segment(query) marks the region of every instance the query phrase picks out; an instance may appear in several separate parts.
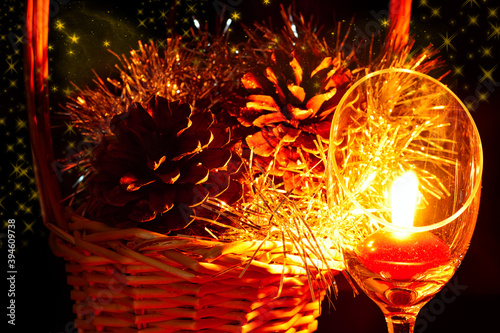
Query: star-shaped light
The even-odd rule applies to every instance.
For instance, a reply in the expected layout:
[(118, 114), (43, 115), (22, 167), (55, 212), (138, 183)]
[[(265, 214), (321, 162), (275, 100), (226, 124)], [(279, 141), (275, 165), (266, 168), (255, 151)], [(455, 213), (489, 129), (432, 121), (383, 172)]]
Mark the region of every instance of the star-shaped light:
[(29, 201), (38, 200), (38, 193), (35, 189), (31, 189), (29, 198), (28, 199)]
[(19, 118), (16, 121), (16, 130), (18, 131), (22, 129), (27, 128), (27, 121), (24, 120)]
[(63, 30), (65, 28), (64, 23), (59, 20), (56, 20), (55, 24), (55, 28), (58, 30)]
[(69, 38), (71, 43), (78, 43), (80, 37), (76, 36), (76, 34), (74, 34), (72, 35), (67, 37)]
[(75, 129), (75, 124), (71, 123), (65, 123), (66, 129), (64, 133), (62, 134), (65, 135), (69, 133), (70, 134), (76, 134)]
[(420, 0), (419, 3), (419, 7), (424, 6), (428, 6), (428, 0)]
[(29, 231), (30, 232), (34, 232), (33, 227), (33, 226), (35, 222), (36, 221), (34, 221), (30, 223), (24, 222), (23, 221), (24, 227), (23, 234)]
[(147, 27), (145, 23), (147, 19), (142, 20), (138, 18), (139, 22), (138, 26), (136, 27), (141, 27), (141, 26), (146, 28)]
[(494, 26), (491, 22), (489, 22), (491, 27), (493, 30), (490, 34), (487, 39), (489, 40), (490, 39), (494, 37), (497, 39), (500, 37), (500, 25), (499, 27), (496, 23)]
[(488, 80), (492, 82), (495, 82), (492, 77), (493, 73), (496, 69), (498, 65), (496, 65), (492, 68), (488, 70), (484, 69), (480, 64), (480, 68), (483, 73), (482, 77), (480, 78), (479, 83), (484, 82), (482, 81)]
[(167, 19), (167, 11), (164, 11), (160, 10), (160, 17), (158, 18), (165, 20)]
[(188, 4), (187, 12), (185, 13), (196, 13), (196, 4), (190, 5)]
[(231, 14), (231, 19), (235, 21), (239, 20), (241, 17), (240, 18), (240, 13), (235, 11)]
[(468, 17), (469, 19), (469, 24), (468, 22), (469, 27), (471, 25), (479, 26), (478, 19), (478, 15), (474, 16), (469, 15)]
[(493, 57), (492, 51), (492, 47), (482, 47), (482, 57)]
[(498, 18), (498, 8), (488, 8), (488, 18)]
[(488, 98), (490, 94), (487, 90), (486, 92), (477, 92), (477, 96), (479, 100), (479, 101), (483, 102), (487, 102)]
[(431, 8), (431, 17), (436, 17), (440, 18), (441, 17), (440, 13), (441, 7), (437, 7), (439, 8)]
[(11, 57), (6, 60), (8, 65), (8, 67), (5, 71), (4, 73), (17, 73), (16, 65), (19, 61), (20, 60), (16, 60), (14, 63)]
[(26, 146), (26, 145), (24, 141), (25, 139), (25, 137), (16, 137), (16, 145), (19, 145), (23, 147), (24, 149)]
[(456, 49), (451, 42), (457, 35), (457, 33), (455, 33), (451, 36), (449, 38), (448, 33), (449, 32), (446, 32), (446, 36), (443, 36), (440, 32), (439, 34), (443, 40), (443, 42), (439, 49), (442, 49), (444, 46), (446, 49), (447, 52), (449, 49), (450, 48), (456, 51)]

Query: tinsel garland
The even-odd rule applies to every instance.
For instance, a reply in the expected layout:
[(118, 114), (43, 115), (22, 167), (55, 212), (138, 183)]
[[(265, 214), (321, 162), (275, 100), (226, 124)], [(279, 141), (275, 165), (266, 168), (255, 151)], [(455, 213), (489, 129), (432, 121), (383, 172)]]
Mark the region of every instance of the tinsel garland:
[[(121, 79), (102, 80), (98, 75), (94, 81), (95, 87), (80, 89), (71, 98), (65, 108), (85, 138), (95, 146), (113, 136), (109, 122), (115, 116), (125, 114), (136, 103), (144, 105), (154, 96), (191, 104), (194, 113), (210, 109), (218, 123), (229, 127), (233, 153), (245, 158), (240, 180), (246, 187), (243, 201), (238, 205), (229, 206), (214, 197), (198, 204), (217, 213), (221, 220), (199, 217), (204, 221), (219, 226), (227, 221), (251, 221), (255, 215), (271, 223), (265, 227), (252, 222), (228, 223), (229, 233), (211, 236), (235, 239), (253, 233), (280, 238), (291, 236), (289, 226), (275, 218), (277, 210), (299, 214), (297, 227), (305, 223), (312, 237), (326, 235), (320, 223), (326, 212), (325, 184), (322, 177), (328, 147), (327, 136), (314, 131), (308, 141), (299, 144), (300, 133), (306, 133), (323, 122), (328, 127), (336, 104), (349, 84), (364, 75), (379, 69), (391, 67), (404, 67), (427, 73), (436, 68), (440, 63), (431, 47), (416, 52), (412, 51), (413, 41), (393, 43), (395, 36), (406, 35), (405, 21), (391, 27), (383, 52), (373, 59), (369, 48), (368, 63), (362, 63), (355, 48), (344, 48), (349, 39), (350, 29), (341, 37), (341, 26), (336, 27), (333, 38), (324, 38), (332, 35), (332, 31), (325, 31), (290, 9), (281, 8), (283, 29), (277, 31), (263, 24), (256, 24), (253, 28), (245, 27), (248, 41), (229, 49), (226, 36), (192, 29), (192, 39), (186, 40), (178, 36), (167, 40), (165, 50), (159, 51), (154, 43), (144, 45), (139, 42), (139, 49), (131, 51), (130, 56), (117, 56), (119, 63), (116, 67)], [(322, 86), (311, 86), (304, 91), (308, 98), (322, 97), (329, 113), (322, 112), (318, 119), (311, 118), (303, 124), (290, 118), (290, 111), (283, 111), (292, 104), (277, 105), (284, 118), (280, 120), (267, 116), (265, 111), (258, 126), (252, 123), (243, 124), (236, 108), (245, 107), (252, 95), (252, 89), (248, 89), (248, 75), (261, 74), (273, 81), (268, 68), (282, 69), (285, 78), (289, 75), (296, 80), (305, 72), (312, 76), (321, 71), (326, 79)], [(96, 172), (90, 161), (91, 151), (86, 151), (73, 159), (79, 162), (73, 163), (71, 158), (66, 161), (68, 168), (79, 166), (84, 178), (71, 197), (84, 196), (79, 202), (85, 202), (88, 175)], [(270, 146), (274, 153), (260, 156), (252, 136), (257, 133), (276, 133), (285, 129), (288, 134), (275, 136), (277, 141)], [(352, 72), (343, 86), (331, 82), (333, 73)], [(284, 80), (285, 88), (296, 98), (301, 89), (299, 80), (292, 86)], [(285, 155), (279, 154), (281, 147), (290, 147)], [(306, 206), (297, 210), (297, 202), (307, 202)], [(85, 205), (78, 207), (80, 213), (85, 213)], [(270, 201), (279, 203), (273, 209)], [(281, 172), (273, 172), (279, 164)], [(347, 54), (343, 54), (344, 49), (352, 50)], [(289, 197), (291, 191), (296, 192), (294, 197)], [(295, 175), (306, 181), (297, 181)], [(318, 215), (318, 220), (309, 218)], [(275, 229), (279, 232), (264, 232)]]

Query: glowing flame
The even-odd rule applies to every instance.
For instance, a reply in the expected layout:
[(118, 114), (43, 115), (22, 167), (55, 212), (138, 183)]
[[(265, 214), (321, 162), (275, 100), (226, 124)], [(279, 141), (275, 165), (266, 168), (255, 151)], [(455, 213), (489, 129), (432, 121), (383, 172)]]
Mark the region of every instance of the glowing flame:
[(405, 173), (394, 181), (391, 191), (392, 222), (394, 225), (402, 227), (412, 227), (413, 225), (414, 218), (418, 195), (418, 178), (412, 171)]

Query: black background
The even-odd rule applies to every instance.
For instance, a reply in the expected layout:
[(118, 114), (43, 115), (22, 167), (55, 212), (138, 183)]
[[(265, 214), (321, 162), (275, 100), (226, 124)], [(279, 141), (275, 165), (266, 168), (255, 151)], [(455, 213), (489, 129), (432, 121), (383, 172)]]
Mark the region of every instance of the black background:
[[(476, 230), (469, 250), (460, 268), (447, 287), (424, 307), (417, 323), (416, 332), (489, 331), (500, 310), (500, 253), (498, 209), (499, 203), (499, 162), (498, 158), (500, 139), (500, 82), (498, 87), (494, 84), (486, 98), (477, 103), (473, 115), (482, 138), (485, 158), (481, 205)], [(47, 244), (47, 233), (41, 221), (38, 205), (32, 203), (32, 211), (21, 211), (16, 202), (29, 194), (11, 189), (18, 176), (11, 171), (14, 164), (10, 150), (6, 148), (2, 162), (2, 195), (7, 197), (1, 205), (3, 219), (15, 218), (18, 226), (17, 241), (20, 247), (17, 252), (16, 311), (16, 325), (14, 331), (10, 325), (7, 332), (70, 332), (73, 318), (65, 276), (63, 261), (52, 254)], [(488, 70), (498, 63), (500, 48), (499, 37), (492, 32), (499, 21), (497, 17), (487, 15), (487, 10), (500, 6), (499, 1), (445, 1), (414, 1), (412, 29), (417, 45), (426, 45), (433, 41), (439, 48), (446, 32), (460, 31), (453, 41), (453, 48), (442, 47), (441, 52), (450, 69), (462, 66), (464, 75), (451, 75), (446, 79), (462, 99), (476, 101), (481, 85), (482, 68)], [(334, 301), (335, 309), (325, 306), (317, 332), (387, 332), (383, 315), (374, 303), (362, 294), (354, 298), (352, 291), (340, 274), (337, 280), (340, 290), (338, 299)], [(351, 0), (347, 1), (297, 1), (295, 6), (309, 18), (310, 14), (325, 26), (354, 17), (360, 27), (373, 18), (372, 11), (377, 12), (388, 9), (388, 1)], [(14, 129), (16, 120), (25, 118), (22, 107), (16, 108), (14, 113), (9, 110), (10, 105), (21, 105), (25, 97), (20, 79), (15, 87), (3, 87), (9, 83), (8, 75), (21, 75), (21, 60), (16, 73), (6, 71), (2, 82), (1, 113), (8, 123), (0, 128), (5, 134), (3, 145), (8, 145), (10, 130), (17, 137), (28, 136), (25, 129)], [(270, 16), (279, 23), (279, 1), (273, 0), (267, 7), (260, 1), (244, 0), (240, 1), (220, 1), (233, 4), (233, 9), (241, 14), (241, 21), (249, 25), (255, 20), (262, 20)], [(9, 32), (22, 33), (19, 28), (9, 29), (8, 16), (22, 20), (24, 7), (13, 1), (5, 1), (0, 13), (2, 34), (8, 37), (1, 40), (6, 55), (21, 56), (14, 52), (15, 45), (9, 38)], [(137, 8), (140, 4), (87, 1), (88, 8), (108, 6), (118, 15), (128, 16), (136, 27)], [(63, 86), (65, 72), (73, 80), (77, 80), (76, 71), (65, 71), (66, 61), (61, 54), (56, 53), (51, 56), (54, 76), (52, 84)], [(211, 0), (199, 1), (183, 1), (181, 7), (196, 3), (206, 11), (197, 13), (209, 23), (215, 20), (217, 13)], [(78, 1), (60, 1), (59, 15), (53, 18), (64, 20), (68, 14), (78, 15)], [(133, 37), (146, 38), (148, 32), (138, 29), (137, 36), (127, 36), (128, 48), (137, 47)], [(29, 145), (26, 139), (24, 145), (15, 145), (15, 153), (26, 153), (25, 161), (29, 164)], [(64, 41), (51, 24), (51, 42), (56, 45)], [(93, 65), (105, 73), (111, 68), (107, 63), (98, 62)], [(481, 56), (481, 48), (492, 46), (492, 56)], [(32, 229), (22, 233), (22, 222), (33, 222)], [(470, 22), (474, 13), (480, 13), (478, 25)], [(55, 93), (50, 96), (53, 103), (64, 98)], [(2, 247), (2, 268), (6, 260), (5, 242)], [(439, 15), (431, 17), (432, 9), (440, 7)], [(500, 79), (500, 72), (493, 71), (492, 77)], [(162, 27), (154, 29), (154, 33), (162, 35)], [(1, 292), (3, 300), (6, 295), (6, 284)], [(33, 184), (26, 184), (25, 191), (33, 188)], [(2, 314), (2, 322), (7, 322), (6, 316)], [(235, 27), (234, 34), (242, 33)], [(121, 39), (118, 34), (112, 42)], [(11, 4), (15, 11), (8, 9)], [(79, 79), (88, 80), (84, 75)], [(286, 5), (290, 1), (280, 1)]]

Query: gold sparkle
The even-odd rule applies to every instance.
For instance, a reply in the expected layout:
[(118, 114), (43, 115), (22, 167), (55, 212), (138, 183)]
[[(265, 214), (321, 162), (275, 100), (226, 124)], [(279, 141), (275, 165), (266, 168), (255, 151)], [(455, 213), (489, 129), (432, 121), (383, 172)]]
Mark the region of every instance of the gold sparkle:
[(160, 19), (162, 19), (166, 20), (167, 18), (167, 11), (161, 11), (160, 9)]
[(440, 18), (441, 16), (440, 12), (441, 8), (442, 7), (437, 7), (439, 8), (431, 8), (431, 17), (436, 17)]
[(485, 102), (487, 101), (489, 96), (489, 92), (477, 92), (477, 96), (479, 100), (480, 101)]
[(64, 23), (59, 20), (58, 19), (55, 23), (55, 28), (58, 30), (63, 30), (65, 28)]
[(38, 194), (36, 190), (32, 189), (31, 188), (31, 192), (30, 195), (28, 199), (30, 201), (37, 200), (38, 198)]
[(235, 11), (231, 14), (231, 19), (235, 21), (239, 20), (241, 17), (240, 18), (240, 13)]
[(17, 61), (13, 62), (10, 56), (6, 61), (7, 61), (8, 67), (6, 71), (3, 73), (17, 73), (17, 69), (15, 67), (19, 60), (15, 60)]
[(105, 47), (109, 47), (110, 46), (110, 42), (106, 40), (103, 42), (103, 46)]
[(478, 15), (474, 16), (469, 15), (468, 17), (469, 19), (469, 24), (468, 22), (469, 27), (470, 25), (474, 25), (479, 26), (478, 19)]
[(453, 76), (459, 75), (460, 76), (464, 76), (464, 74), (463, 70), (464, 66), (453, 66)]
[(16, 122), (16, 131), (18, 131), (22, 129), (27, 128), (27, 122), (25, 120), (21, 119), (18, 118)]
[(493, 25), (490, 21), (490, 26), (491, 26), (493, 30), (490, 34), (487, 39), (494, 38), (492, 37), (499, 38), (500, 36), (500, 26), (497, 26), (497, 24)]
[(419, 7), (424, 6), (428, 6), (428, 1), (426, 0), (420, 0), (419, 3)]
[(74, 141), (68, 141), (68, 143), (66, 149), (69, 150), (74, 150), (76, 147), (76, 142)]
[(18, 36), (16, 34), (16, 40), (14, 44), (19, 44), (17, 43), (23, 44), (24, 35)]
[(482, 47), (482, 57), (493, 57), (492, 52), (492, 47)]
[(498, 8), (488, 8), (488, 18), (498, 18), (498, 12), (497, 14)]
[(449, 32), (446, 32), (446, 36), (443, 36), (440, 32), (439, 34), (443, 40), (443, 42), (439, 49), (446, 47), (446, 51), (450, 50), (448, 49), (450, 48), (456, 51), (456, 49), (451, 42), (457, 35), (457, 33), (455, 33), (451, 36), (449, 38), (448, 33)]
[(22, 137), (16, 137), (16, 145), (22, 145), (20, 146), (26, 147), (25, 142), (24, 144), (24, 139), (26, 138)]
[(147, 19), (141, 20), (142, 19), (138, 19), (139, 21), (139, 25), (136, 27), (141, 27), (141, 26), (146, 28), (146, 24), (145, 23)]
[(467, 108), (467, 109), (472, 110), (476, 109), (475, 108), (475, 104), (474, 101), (466, 101), (465, 104)]
[(63, 135), (70, 134), (76, 134), (75, 129), (75, 124), (71, 123), (65, 123), (66, 129), (64, 133), (63, 134)]
[(188, 8), (186, 13), (196, 13), (196, 4), (192, 4), (194, 5), (188, 5)]
[(74, 35), (67, 37), (69, 38), (71, 43), (78, 43), (80, 37), (76, 36), (76, 34), (72, 34)]
[(496, 69), (498, 65), (495, 65), (494, 67), (488, 70), (486, 70), (481, 66), (479, 66), (481, 70), (483, 73), (483, 75), (479, 81), (479, 83), (484, 82), (482, 81), (488, 80), (492, 82), (495, 82), (492, 77), (493, 73)]
[(16, 176), (16, 178), (25, 177), (23, 176), (28, 177), (28, 167), (24, 167), (24, 169), (22, 165), (18, 165), (16, 162), (16, 165), (15, 165), (11, 163), (12, 168), (13, 166), (13, 170), (10, 175), (11, 176)]
[(270, 4), (270, 0), (263, 0), (263, 4), (265, 5), (269, 5)]
[(25, 233), (29, 231), (30, 232), (34, 232), (33, 227), (33, 226), (35, 222), (36, 221), (34, 221), (30, 223), (24, 222), (23, 221), (24, 225), (24, 228), (23, 233)]

